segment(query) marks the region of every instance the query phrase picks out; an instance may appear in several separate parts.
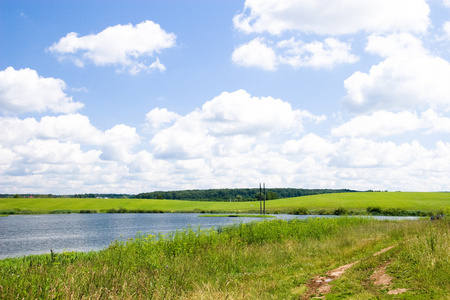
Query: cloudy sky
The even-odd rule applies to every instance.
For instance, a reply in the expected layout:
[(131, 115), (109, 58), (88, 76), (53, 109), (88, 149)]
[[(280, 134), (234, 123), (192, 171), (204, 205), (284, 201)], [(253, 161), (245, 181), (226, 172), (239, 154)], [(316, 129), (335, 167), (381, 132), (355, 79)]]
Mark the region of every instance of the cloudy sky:
[(449, 191), (450, 185), (450, 0), (301, 0), (93, 1), (78, 0), (56, 1), (1, 0), (0, 5), (0, 193), (135, 193), (159, 190), (253, 187), (264, 181), (268, 187), (373, 189), (396, 191)]

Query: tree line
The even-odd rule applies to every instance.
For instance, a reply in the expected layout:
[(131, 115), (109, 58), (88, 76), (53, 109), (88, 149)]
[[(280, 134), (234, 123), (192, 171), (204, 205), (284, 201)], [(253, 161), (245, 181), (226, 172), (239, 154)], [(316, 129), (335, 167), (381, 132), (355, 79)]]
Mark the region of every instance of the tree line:
[[(158, 191), (135, 194), (91, 193), (64, 195), (42, 194), (0, 194), (0, 198), (111, 198), (115, 199), (119, 198), (138, 199), (156, 199), (179, 200), (206, 201), (235, 201), (239, 202), (246, 201), (255, 201), (260, 200), (260, 192), (259, 188), (237, 188), (235, 189), (208, 189), (202, 190), (198, 189), (192, 190), (164, 191)], [(271, 188), (266, 190), (266, 200), (272, 200), (282, 198), (287, 198), (330, 193), (357, 192), (355, 190), (345, 189), (313, 189), (291, 188)]]
[[(252, 201), (259, 200), (260, 194), (260, 188), (239, 188), (237, 189), (221, 189), (191, 190), (169, 191), (159, 191), (137, 194), (134, 198), (145, 199), (157, 199), (180, 200), (211, 201)], [(346, 189), (309, 189), (287, 188), (272, 188), (267, 190), (267, 200), (272, 200), (282, 198), (286, 198), (321, 194), (332, 193), (355, 192), (354, 190)]]

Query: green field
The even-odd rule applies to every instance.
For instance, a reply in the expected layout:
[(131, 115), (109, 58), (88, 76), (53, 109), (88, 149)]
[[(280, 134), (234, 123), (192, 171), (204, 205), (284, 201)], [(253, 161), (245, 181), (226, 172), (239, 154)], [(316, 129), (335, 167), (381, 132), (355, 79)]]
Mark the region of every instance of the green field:
[[(2, 198), (0, 202), (0, 214), (23, 213), (51, 213), (78, 212), (82, 210), (89, 210), (97, 212), (106, 212), (112, 209), (125, 209), (130, 211), (155, 212), (199, 212), (218, 213), (222, 212), (237, 213), (259, 213), (259, 202), (222, 202), (167, 200), (137, 199), (103, 199), (57, 198)], [(383, 209), (397, 209), (407, 211), (420, 211), (430, 213), (435, 213), (439, 211), (448, 211), (450, 207), (450, 193), (404, 192), (357, 192), (353, 193), (346, 193), (326, 194), (266, 201), (266, 209), (268, 213), (290, 213), (300, 208), (304, 208), (310, 213), (331, 213), (338, 208), (343, 208), (350, 213), (364, 213), (368, 207), (377, 207)]]

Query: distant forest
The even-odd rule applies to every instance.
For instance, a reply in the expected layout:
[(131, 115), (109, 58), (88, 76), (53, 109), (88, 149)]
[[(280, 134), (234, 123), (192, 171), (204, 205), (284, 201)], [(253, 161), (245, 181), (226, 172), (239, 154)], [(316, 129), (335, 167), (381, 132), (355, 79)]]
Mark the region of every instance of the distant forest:
[[(37, 194), (0, 194), (0, 198), (118, 198), (141, 199), (156, 199), (179, 200), (206, 201), (252, 201), (259, 200), (260, 194), (259, 188), (240, 188), (236, 189), (217, 189), (195, 190), (165, 191), (158, 191), (145, 193), (141, 193), (136, 195), (128, 194), (106, 194), (91, 193), (67, 195)], [(271, 200), (285, 198), (313, 195), (332, 193), (355, 192), (358, 191), (347, 189), (309, 189), (287, 188), (271, 188), (266, 190), (266, 200)]]
[[(162, 191), (158, 191), (146, 193), (141, 193), (135, 196), (135, 198), (144, 199), (163, 199), (184, 200), (207, 201), (252, 201), (259, 200), (260, 194), (259, 188), (242, 188), (240, 189), (218, 189), (196, 190), (168, 191), (164, 192)], [(285, 188), (271, 188), (266, 190), (266, 200), (272, 200), (282, 198), (286, 198), (302, 196), (332, 193), (355, 192), (357, 191), (346, 189), (307, 189)]]

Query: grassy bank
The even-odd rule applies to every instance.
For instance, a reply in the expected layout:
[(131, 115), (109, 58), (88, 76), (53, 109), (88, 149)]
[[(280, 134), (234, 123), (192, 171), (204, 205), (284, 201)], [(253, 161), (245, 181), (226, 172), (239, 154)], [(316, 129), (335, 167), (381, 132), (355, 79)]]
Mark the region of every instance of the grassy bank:
[(240, 218), (238, 217), (249, 218), (274, 218), (274, 216), (269, 215), (251, 214), (201, 214), (203, 215), (199, 215), (199, 217), (233, 217)]
[[(342, 265), (357, 262), (339, 278), (331, 282), (332, 288), (326, 299), (340, 299), (347, 296), (353, 299), (389, 298), (402, 299), (446, 299), (450, 286), (450, 223), (446, 220), (432, 222), (423, 220), (398, 222), (353, 218), (334, 218), (284, 221), (276, 220), (237, 225), (233, 227), (201, 231), (194, 229), (176, 232), (166, 236), (141, 236), (126, 242), (115, 242), (106, 250), (90, 253), (64, 253), (0, 260), (0, 299), (23, 298), (73, 298), (126, 299), (130, 298), (159, 299), (294, 299), (322, 293), (311, 288), (314, 278)], [(387, 274), (393, 278), (388, 287), (376, 285), (372, 275), (383, 266)], [(398, 288), (406, 289), (402, 295), (391, 296), (387, 293)], [(392, 245), (397, 246), (377, 256), (372, 256), (375, 252)]]
[[(450, 209), (450, 193), (423, 193), (401, 192), (359, 192), (355, 193), (344, 193), (316, 195), (266, 201), (266, 209), (268, 213), (290, 213), (333, 214), (340, 209), (342, 213), (366, 214), (368, 208), (373, 208), (381, 214), (414, 214), (414, 212), (431, 213), (444, 212)], [(91, 199), (69, 198), (64, 199), (58, 198), (26, 199), (2, 198), (0, 202), (0, 214), (52, 213), (89, 212), (180, 212), (225, 213), (259, 213), (259, 202), (218, 202), (144, 199)]]

